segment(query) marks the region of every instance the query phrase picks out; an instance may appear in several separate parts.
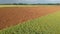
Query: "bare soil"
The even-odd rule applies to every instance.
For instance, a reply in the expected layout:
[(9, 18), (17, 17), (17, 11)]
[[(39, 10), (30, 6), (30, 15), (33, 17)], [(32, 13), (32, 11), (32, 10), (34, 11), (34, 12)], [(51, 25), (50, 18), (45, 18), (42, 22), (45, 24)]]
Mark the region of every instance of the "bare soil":
[(60, 11), (60, 6), (40, 6), (38, 7), (10, 7), (0, 8), (0, 29), (3, 29), (8, 27), (13, 26), (17, 24), (21, 23), (28, 20), (40, 17), (46, 15), (50, 13), (52, 13), (56, 11)]

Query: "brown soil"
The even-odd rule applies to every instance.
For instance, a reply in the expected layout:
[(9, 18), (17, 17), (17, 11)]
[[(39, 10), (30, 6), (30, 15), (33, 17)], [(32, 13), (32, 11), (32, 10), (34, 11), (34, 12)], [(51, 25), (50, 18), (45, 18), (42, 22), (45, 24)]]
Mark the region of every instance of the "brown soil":
[(56, 11), (59, 11), (60, 9), (60, 7), (56, 6), (42, 6), (38, 7), (13, 7), (7, 8), (9, 7), (4, 8), (0, 8), (0, 29), (1, 29), (15, 25), (19, 23), (21, 23), (28, 20), (33, 19), (38, 17), (43, 16), (47, 14), (52, 13)]

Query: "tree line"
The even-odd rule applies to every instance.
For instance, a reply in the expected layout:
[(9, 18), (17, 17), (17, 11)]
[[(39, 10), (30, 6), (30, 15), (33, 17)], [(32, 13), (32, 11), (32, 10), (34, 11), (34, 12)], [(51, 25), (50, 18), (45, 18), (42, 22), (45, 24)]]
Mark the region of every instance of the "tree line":
[(12, 4), (9, 3), (7, 4), (0, 4), (1, 5), (60, 5), (60, 3), (50, 3), (44, 4), (36, 3), (38, 4), (33, 4), (21, 3), (10, 3)]

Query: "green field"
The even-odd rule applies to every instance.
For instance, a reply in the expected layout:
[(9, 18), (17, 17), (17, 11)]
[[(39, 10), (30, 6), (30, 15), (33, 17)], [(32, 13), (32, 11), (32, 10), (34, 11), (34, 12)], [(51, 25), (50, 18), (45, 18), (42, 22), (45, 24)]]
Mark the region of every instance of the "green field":
[[(0, 5), (0, 7), (38, 7), (38, 6), (57, 6), (57, 5)], [(59, 5), (58, 6), (59, 6)]]
[(9, 28), (3, 29), (5, 30), (0, 30), (0, 34), (60, 34), (60, 11), (56, 12), (55, 13), (44, 16), (42, 16), (42, 17), (31, 20), (30, 20), (26, 22), (21, 23), (23, 24), (19, 24), (15, 26), (13, 26)]
[(40, 6), (42, 5), (0, 5), (0, 7), (35, 7)]

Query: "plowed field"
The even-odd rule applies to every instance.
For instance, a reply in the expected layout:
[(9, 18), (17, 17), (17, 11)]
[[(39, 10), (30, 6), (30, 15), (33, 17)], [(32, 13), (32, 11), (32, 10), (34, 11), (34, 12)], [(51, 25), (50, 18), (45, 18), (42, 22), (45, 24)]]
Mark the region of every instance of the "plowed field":
[(37, 18), (45, 15), (50, 14), (57, 11), (60, 11), (60, 6), (39, 6), (35, 7), (7, 7), (3, 8), (5, 7), (2, 8), (1, 6), (0, 11), (0, 29), (6, 28), (12, 26), (16, 25), (17, 24), (21, 23), (28, 20)]

